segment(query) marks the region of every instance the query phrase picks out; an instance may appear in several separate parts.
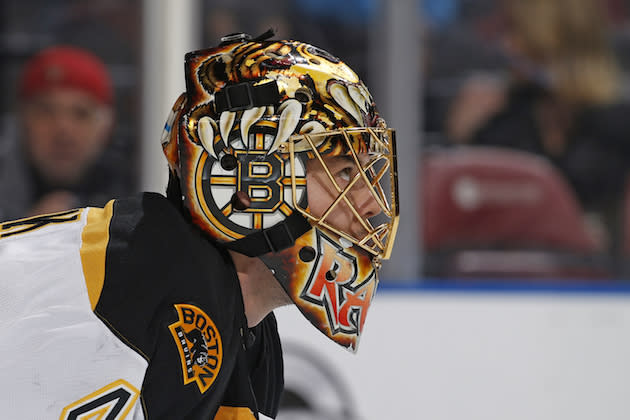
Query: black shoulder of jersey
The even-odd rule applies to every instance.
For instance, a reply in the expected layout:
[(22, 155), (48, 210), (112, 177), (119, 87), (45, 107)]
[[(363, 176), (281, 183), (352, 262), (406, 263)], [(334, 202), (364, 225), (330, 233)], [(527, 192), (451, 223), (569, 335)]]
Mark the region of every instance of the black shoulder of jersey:
[(118, 329), (131, 329), (124, 335), (133, 337), (133, 342), (145, 355), (152, 350), (154, 344), (147, 329), (151, 328), (154, 314), (163, 310), (159, 305), (166, 305), (174, 312), (173, 305), (179, 303), (202, 305), (216, 323), (232, 326), (235, 311), (242, 310), (242, 299), (236, 273), (228, 253), (211, 242), (195, 227), (186, 221), (183, 216), (164, 196), (153, 193), (145, 193), (129, 199), (115, 201), (109, 231), (110, 235), (106, 253), (105, 283), (95, 311)]
[[(162, 195), (146, 193), (133, 198), (115, 201), (109, 231), (109, 241), (107, 246), (104, 285), (95, 313), (126, 343), (149, 362), (142, 393), (146, 414), (153, 418), (172, 418), (169, 413), (188, 407), (206, 413), (218, 405), (220, 396), (227, 385), (236, 361), (236, 355), (243, 346), (240, 332), (246, 323), (238, 278), (229, 254), (210, 241), (194, 226)], [(192, 305), (205, 313), (217, 327), (223, 346), (223, 362), (216, 380), (207, 392), (201, 393), (194, 383), (183, 384), (180, 354), (168, 326), (178, 323), (179, 316), (175, 305)]]

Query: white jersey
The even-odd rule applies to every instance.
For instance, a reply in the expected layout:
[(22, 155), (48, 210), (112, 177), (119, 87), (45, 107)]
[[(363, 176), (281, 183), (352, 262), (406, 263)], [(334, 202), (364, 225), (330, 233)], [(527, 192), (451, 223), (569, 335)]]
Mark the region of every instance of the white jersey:
[[(94, 281), (104, 267), (105, 257), (97, 242), (106, 240), (105, 209), (81, 209), (50, 217), (56, 222), (44, 223), (40, 228), (35, 224), (19, 224), (3, 229), (0, 244), (0, 380), (3, 398), (2, 418), (10, 419), (40, 419), (43, 413), (59, 413), (59, 419), (80, 418), (80, 414), (93, 413), (102, 409), (104, 413), (117, 412), (116, 418), (144, 419), (138, 398), (147, 365), (147, 361), (116, 337), (94, 313), (90, 297), (99, 291), (89, 289), (100, 285)], [(86, 389), (94, 392), (86, 394)]]
[(248, 330), (238, 278), (227, 252), (218, 248), (201, 234), (161, 195), (145, 194), (132, 199), (111, 201), (103, 208), (78, 209), (0, 224), (0, 419), (55, 419), (109, 420), (132, 419), (250, 420), (258, 418), (259, 412), (275, 416), (282, 385), (282, 366), (275, 319), (271, 316), (254, 329)]

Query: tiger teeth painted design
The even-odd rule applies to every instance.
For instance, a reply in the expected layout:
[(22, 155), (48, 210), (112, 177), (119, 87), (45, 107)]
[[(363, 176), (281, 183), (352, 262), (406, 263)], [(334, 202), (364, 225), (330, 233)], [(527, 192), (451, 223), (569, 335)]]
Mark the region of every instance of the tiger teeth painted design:
[(357, 123), (360, 123), (362, 120), (360, 113), (355, 103), (351, 98), (346, 87), (339, 83), (334, 83), (330, 88), (330, 93), (334, 100), (346, 111), (355, 119)]
[(348, 87), (348, 91), (352, 99), (359, 107), (366, 115), (368, 112), (366, 104), (366, 100), (359, 88), (355, 85), (351, 85)]
[(299, 122), (302, 110), (302, 106), (299, 101), (292, 99), (288, 99), (282, 103), (278, 109), (280, 116), (276, 136), (272, 145), (267, 154), (270, 154), (276, 151), (281, 143), (285, 142), (294, 131)]
[(302, 126), (299, 132), (299, 134), (313, 134), (322, 132), (326, 131), (325, 126), (324, 128), (323, 124), (318, 121), (309, 121)]
[(371, 95), (366, 87), (363, 83), (359, 83), (358, 87), (366, 103), (368, 103), (368, 104), (372, 103)]
[(219, 123), (221, 136), (225, 144), (228, 145), (229, 143), (229, 135), (232, 129), (235, 119), (236, 113), (234, 112), (226, 111), (221, 114)]
[(214, 139), (216, 124), (210, 117), (204, 116), (199, 120), (198, 125), (198, 135), (202, 145), (208, 154), (210, 154), (214, 159), (218, 159), (214, 150)]
[[(309, 121), (303, 125), (300, 129), (299, 134), (315, 134), (325, 132), (326, 130), (322, 123), (318, 121)], [(311, 149), (310, 145), (304, 138), (295, 143), (295, 151), (302, 151)], [(325, 140), (325, 136), (315, 136), (314, 141), (315, 148), (317, 147)]]
[(248, 144), (248, 136), (250, 127), (258, 121), (263, 115), (267, 107), (255, 107), (245, 110), (243, 113), (240, 120), (241, 138), (244, 144)]

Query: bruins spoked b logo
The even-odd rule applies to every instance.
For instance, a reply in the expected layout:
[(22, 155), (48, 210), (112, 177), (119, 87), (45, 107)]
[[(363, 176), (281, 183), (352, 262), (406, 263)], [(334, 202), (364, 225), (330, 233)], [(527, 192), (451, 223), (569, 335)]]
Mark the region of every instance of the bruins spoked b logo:
[(215, 324), (207, 314), (196, 306), (187, 304), (175, 304), (178, 316), (178, 321), (170, 325), (169, 328), (173, 336), (179, 352), (182, 366), (183, 380), (185, 385), (195, 381), (201, 393), (205, 393), (215, 380), (221, 366), (223, 356), (221, 338)]

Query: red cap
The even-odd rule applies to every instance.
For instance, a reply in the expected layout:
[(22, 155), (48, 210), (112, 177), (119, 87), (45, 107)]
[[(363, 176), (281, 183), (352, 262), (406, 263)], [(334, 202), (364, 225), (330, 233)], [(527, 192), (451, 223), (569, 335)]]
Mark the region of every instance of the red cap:
[(28, 61), (25, 67), (20, 81), (19, 92), (20, 97), (24, 99), (28, 98), (35, 94), (57, 87), (68, 87), (77, 89), (93, 95), (98, 101), (104, 104), (111, 104), (113, 100), (113, 92), (110, 78), (104, 63), (97, 57), (88, 51), (72, 47), (51, 47), (40, 52)]

